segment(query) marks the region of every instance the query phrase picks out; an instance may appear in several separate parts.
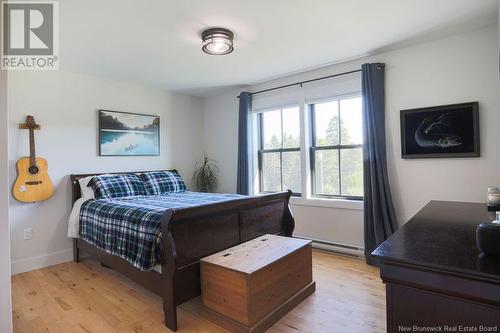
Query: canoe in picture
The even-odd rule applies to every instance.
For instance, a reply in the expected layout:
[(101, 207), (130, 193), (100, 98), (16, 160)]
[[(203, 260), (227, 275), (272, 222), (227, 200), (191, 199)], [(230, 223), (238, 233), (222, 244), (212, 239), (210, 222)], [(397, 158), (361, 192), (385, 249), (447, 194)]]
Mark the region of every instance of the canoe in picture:
[(136, 145), (130, 144), (129, 146), (124, 149), (127, 151), (132, 151), (140, 146)]
[(160, 125), (158, 116), (145, 115), (103, 110), (99, 110), (100, 156), (155, 156), (159, 155), (159, 131)]

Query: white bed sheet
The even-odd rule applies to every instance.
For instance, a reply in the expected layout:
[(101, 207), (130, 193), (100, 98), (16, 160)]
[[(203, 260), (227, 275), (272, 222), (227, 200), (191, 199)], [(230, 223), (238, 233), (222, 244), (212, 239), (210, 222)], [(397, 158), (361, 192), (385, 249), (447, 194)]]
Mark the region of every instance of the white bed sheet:
[(79, 181), (82, 196), (74, 204), (69, 218), (68, 225), (68, 237), (73, 238), (79, 238), (79, 228), (80, 212), (82, 204), (86, 201), (90, 199), (94, 199), (95, 198), (93, 190), (87, 185), (94, 176), (89, 177), (81, 178)]

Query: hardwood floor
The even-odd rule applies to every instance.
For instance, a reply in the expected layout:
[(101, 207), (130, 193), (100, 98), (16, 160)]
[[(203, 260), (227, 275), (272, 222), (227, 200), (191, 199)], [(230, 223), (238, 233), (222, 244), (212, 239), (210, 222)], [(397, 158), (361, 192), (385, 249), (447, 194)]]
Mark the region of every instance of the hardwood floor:
[[(86, 259), (78, 264), (71, 262), (12, 276), (14, 332), (62, 332), (66, 333), (129, 332), (141, 333), (152, 332), (170, 332), (163, 324), (163, 312), (160, 298), (113, 271), (102, 267), (94, 259)], [(271, 328), (268, 332), (385, 332), (385, 291), (376, 268), (366, 265), (363, 261), (345, 256), (336, 255), (318, 251), (313, 251), (314, 278), (317, 284), (316, 292), (290, 312)], [(182, 305), (178, 311), (179, 319), (179, 332), (225, 332), (223, 329), (199, 317), (200, 303), (199, 298)]]

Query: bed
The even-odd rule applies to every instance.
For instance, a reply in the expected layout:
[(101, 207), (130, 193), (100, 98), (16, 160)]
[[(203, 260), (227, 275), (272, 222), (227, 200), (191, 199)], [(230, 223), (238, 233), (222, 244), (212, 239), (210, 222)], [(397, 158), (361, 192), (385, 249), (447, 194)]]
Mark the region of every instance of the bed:
[[(73, 243), (74, 261), (79, 262), (82, 251), (96, 258), (105, 266), (118, 271), (134, 281), (162, 297), (166, 326), (173, 331), (177, 330), (177, 319), (176, 306), (200, 295), (200, 275), (199, 260), (204, 257), (265, 234), (274, 234), (286, 236), (292, 236), (295, 224), (289, 205), (291, 191), (258, 196), (238, 196), (223, 198), (218, 197), (216, 201), (209, 199), (210, 195), (190, 192), (186, 195), (191, 202), (187, 204), (181, 194), (170, 197), (170, 203), (164, 203), (158, 198), (143, 198), (129, 202), (122, 200), (118, 202), (127, 207), (135, 205), (143, 209), (151, 206), (150, 214), (157, 215), (158, 226), (161, 237), (153, 252), (159, 252), (150, 255), (149, 259), (155, 257), (156, 267), (148, 260), (133, 262), (126, 256), (106, 250), (96, 239), (92, 232), (87, 232), (84, 238), (74, 238)], [(81, 197), (80, 179), (103, 174), (75, 174), (70, 176), (72, 187), (73, 204)], [(93, 221), (99, 222), (100, 211), (105, 209), (104, 204), (99, 205), (89, 200), (87, 210), (94, 213)], [(176, 170), (163, 170), (176, 173)], [(176, 199), (183, 202), (176, 204)], [(92, 211), (91, 208), (100, 208)]]

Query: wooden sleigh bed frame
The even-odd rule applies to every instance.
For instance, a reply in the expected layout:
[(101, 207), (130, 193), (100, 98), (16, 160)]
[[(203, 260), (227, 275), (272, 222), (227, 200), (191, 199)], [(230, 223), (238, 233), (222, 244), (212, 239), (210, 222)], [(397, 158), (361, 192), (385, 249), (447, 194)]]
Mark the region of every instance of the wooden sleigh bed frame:
[[(177, 306), (200, 295), (201, 291), (200, 282), (200, 270), (199, 259), (265, 234), (275, 234), (291, 237), (295, 226), (294, 219), (289, 207), (290, 191), (231, 201), (211, 204), (195, 207), (166, 210), (161, 222), (162, 242), (163, 249), (161, 267), (161, 274), (155, 271), (141, 271), (130, 264), (124, 259), (101, 250), (81, 239), (74, 239), (73, 251), (75, 263), (80, 261), (80, 250), (100, 260), (101, 264), (120, 272), (132, 280), (162, 297), (166, 326), (173, 331), (177, 331)], [(76, 174), (70, 176), (72, 187), (73, 203), (82, 196), (78, 180), (85, 177), (101, 175), (99, 174)]]

